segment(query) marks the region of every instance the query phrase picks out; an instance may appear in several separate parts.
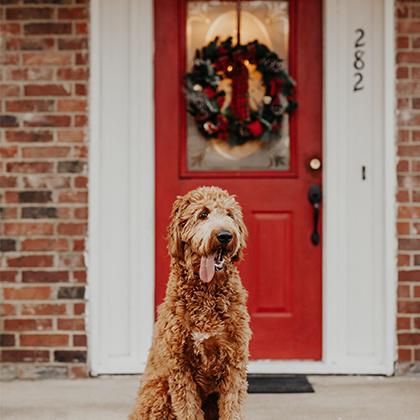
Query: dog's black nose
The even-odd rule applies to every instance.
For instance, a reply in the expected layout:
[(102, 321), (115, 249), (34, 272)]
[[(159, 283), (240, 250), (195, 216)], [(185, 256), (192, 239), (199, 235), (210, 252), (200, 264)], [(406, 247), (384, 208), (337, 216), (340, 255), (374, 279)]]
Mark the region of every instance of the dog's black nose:
[(217, 235), (217, 239), (218, 239), (220, 243), (225, 244), (229, 243), (232, 239), (233, 236), (232, 235), (229, 231), (220, 231)]

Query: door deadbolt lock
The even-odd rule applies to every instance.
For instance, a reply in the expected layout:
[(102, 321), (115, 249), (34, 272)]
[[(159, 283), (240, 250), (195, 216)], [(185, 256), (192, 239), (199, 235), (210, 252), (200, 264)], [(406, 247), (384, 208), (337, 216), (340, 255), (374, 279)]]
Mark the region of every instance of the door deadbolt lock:
[(320, 169), (322, 165), (321, 160), (318, 158), (312, 158), (309, 163), (309, 167), (313, 170), (315, 171)]

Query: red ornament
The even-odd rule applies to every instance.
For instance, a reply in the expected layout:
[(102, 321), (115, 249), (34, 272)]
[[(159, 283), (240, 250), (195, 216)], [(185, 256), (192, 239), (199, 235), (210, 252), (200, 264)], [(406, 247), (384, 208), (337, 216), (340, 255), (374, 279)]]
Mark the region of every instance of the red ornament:
[(219, 95), (216, 100), (217, 100), (217, 103), (219, 107), (219, 109), (222, 108), (223, 105), (225, 101), (225, 95)]
[(203, 89), (203, 93), (209, 98), (211, 99), (215, 96), (216, 92), (215, 90), (210, 87), (209, 88), (208, 86)]
[(225, 47), (221, 46), (217, 49), (217, 52), (219, 56), (223, 56), (227, 54), (228, 52), (228, 51)]
[(218, 138), (223, 140), (227, 140), (228, 136), (228, 122), (227, 118), (224, 115), (220, 114), (217, 117), (217, 130), (218, 128), (217, 136)]
[(270, 81), (270, 85), (269, 92), (270, 96), (274, 96), (278, 94), (281, 90), (282, 84), (281, 80), (277, 79)]
[(248, 124), (247, 127), (253, 138), (257, 138), (261, 136), (263, 133), (263, 127), (260, 121), (256, 120)]

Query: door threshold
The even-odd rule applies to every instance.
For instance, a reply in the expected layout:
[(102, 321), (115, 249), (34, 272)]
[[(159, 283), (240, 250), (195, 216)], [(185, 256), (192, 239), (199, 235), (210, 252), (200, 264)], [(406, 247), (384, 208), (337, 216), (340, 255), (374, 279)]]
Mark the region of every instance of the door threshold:
[(248, 373), (271, 374), (337, 374), (388, 375), (393, 375), (394, 371), (393, 364), (387, 365), (379, 363), (375, 363), (371, 361), (357, 364), (351, 363), (345, 363), (339, 364), (323, 361), (291, 360), (254, 360), (249, 362), (248, 367)]

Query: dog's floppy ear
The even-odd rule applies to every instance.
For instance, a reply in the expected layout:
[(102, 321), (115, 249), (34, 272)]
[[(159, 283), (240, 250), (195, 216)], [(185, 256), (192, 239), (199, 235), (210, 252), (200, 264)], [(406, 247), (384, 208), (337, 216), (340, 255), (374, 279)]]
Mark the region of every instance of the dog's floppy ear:
[(232, 260), (235, 261), (242, 260), (243, 256), (243, 250), (246, 246), (246, 242), (248, 235), (248, 231), (244, 223), (241, 209), (239, 208), (240, 209), (236, 212), (236, 216), (235, 219), (237, 223), (239, 230), (240, 235), (239, 236), (239, 248), (237, 253), (233, 256)]
[(183, 259), (183, 244), (181, 238), (181, 230), (183, 221), (182, 220), (181, 215), (188, 205), (188, 202), (184, 196), (178, 196), (173, 205), (171, 215), (171, 221), (168, 227), (168, 250), (170, 255), (175, 258)]

